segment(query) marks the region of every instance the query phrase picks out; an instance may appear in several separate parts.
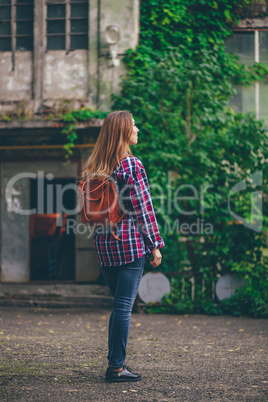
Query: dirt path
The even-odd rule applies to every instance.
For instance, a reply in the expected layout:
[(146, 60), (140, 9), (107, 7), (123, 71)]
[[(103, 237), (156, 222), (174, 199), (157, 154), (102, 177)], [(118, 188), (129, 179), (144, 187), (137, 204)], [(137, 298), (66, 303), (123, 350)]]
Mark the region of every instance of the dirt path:
[(107, 326), (110, 311), (104, 310), (95, 311), (84, 309), (58, 309), (2, 308), (0, 315), (0, 345), (1, 349), (0, 396), (1, 401), (105, 401), (224, 401), (268, 401), (267, 354), (267, 320), (223, 316), (219, 317), (133, 314), (126, 362), (133, 370), (142, 373), (143, 380), (134, 384), (105, 384), (104, 377), (107, 364), (106, 360)]

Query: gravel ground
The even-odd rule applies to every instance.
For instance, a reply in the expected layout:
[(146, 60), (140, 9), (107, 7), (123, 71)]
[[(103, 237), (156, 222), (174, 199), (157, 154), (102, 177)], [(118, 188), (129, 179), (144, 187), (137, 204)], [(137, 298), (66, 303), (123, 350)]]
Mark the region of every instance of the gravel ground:
[(0, 315), (0, 344), (1, 348), (0, 401), (7, 401), (119, 401), (247, 401), (268, 401), (267, 354), (267, 319), (236, 318), (227, 316), (213, 317), (198, 315), (157, 315), (133, 314), (132, 319), (126, 362), (133, 370), (142, 374), (142, 380), (136, 383), (106, 384), (104, 378), (107, 362), (107, 326), (110, 312), (106, 310), (76, 309), (13, 308), (2, 308)]

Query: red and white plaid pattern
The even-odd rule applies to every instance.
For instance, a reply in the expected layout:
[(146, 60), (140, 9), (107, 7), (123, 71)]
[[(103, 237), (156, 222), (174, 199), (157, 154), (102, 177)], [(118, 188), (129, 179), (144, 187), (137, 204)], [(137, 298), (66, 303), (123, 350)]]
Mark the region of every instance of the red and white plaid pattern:
[(128, 212), (115, 229), (115, 233), (121, 240), (117, 240), (109, 230), (104, 233), (104, 229), (100, 230), (96, 229), (94, 233), (94, 239), (98, 262), (102, 266), (119, 266), (133, 261), (146, 254), (150, 255), (152, 249), (161, 248), (165, 245), (163, 239), (160, 235), (157, 222), (151, 198), (148, 180), (143, 164), (139, 159), (133, 156), (127, 156), (121, 163), (120, 167), (116, 168), (113, 173), (113, 178), (117, 184), (120, 196), (120, 203), (122, 210), (126, 209)]

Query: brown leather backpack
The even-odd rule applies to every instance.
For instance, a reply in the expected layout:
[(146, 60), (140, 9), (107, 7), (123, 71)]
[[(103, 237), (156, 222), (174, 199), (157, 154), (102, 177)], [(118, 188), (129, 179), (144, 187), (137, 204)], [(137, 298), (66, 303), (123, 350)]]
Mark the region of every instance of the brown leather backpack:
[[(79, 182), (78, 187), (81, 211), (81, 222), (88, 225), (101, 224), (105, 225), (110, 224), (112, 227), (112, 234), (117, 240), (121, 240), (115, 235), (114, 230), (116, 224), (120, 222), (126, 214), (126, 212), (122, 213), (119, 204), (119, 197), (114, 180), (110, 177), (106, 178), (98, 177), (96, 178), (90, 178), (84, 181)], [(121, 162), (126, 156), (120, 160)]]

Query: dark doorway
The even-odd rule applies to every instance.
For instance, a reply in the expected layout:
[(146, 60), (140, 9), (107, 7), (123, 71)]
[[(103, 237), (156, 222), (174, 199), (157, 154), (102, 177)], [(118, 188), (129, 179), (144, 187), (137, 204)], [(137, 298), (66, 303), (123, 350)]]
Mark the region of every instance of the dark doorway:
[[(68, 220), (75, 219), (75, 215), (67, 214), (63, 211), (62, 204), (65, 209), (74, 210), (76, 199), (76, 194), (73, 188), (65, 187), (71, 184), (75, 185), (75, 179), (70, 179), (57, 178), (50, 180), (44, 179), (38, 184), (38, 179), (30, 179), (30, 208), (38, 211), (30, 216), (30, 277), (31, 281), (75, 281), (75, 238), (73, 230), (68, 231)], [(62, 196), (58, 197), (62, 191)], [(62, 198), (62, 202), (58, 201)]]

